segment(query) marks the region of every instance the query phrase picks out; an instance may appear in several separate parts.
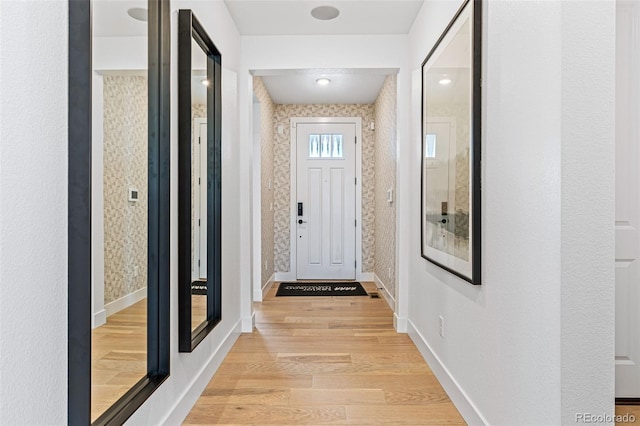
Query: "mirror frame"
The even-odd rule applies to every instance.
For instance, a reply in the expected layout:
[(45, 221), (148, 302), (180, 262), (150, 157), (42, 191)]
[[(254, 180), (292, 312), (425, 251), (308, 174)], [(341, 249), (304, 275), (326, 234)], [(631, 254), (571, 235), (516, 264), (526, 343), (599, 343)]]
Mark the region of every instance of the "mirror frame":
[[(222, 70), (220, 53), (201, 24), (190, 9), (181, 9), (178, 13), (178, 195), (178, 258), (179, 352), (192, 352), (221, 320), (221, 182), (222, 178), (221, 159), (221, 76)], [(207, 294), (207, 317), (199, 326), (192, 330), (192, 244), (192, 129), (192, 40), (196, 41), (207, 57), (207, 79), (212, 82), (207, 88)]]
[[(92, 65), (91, 0), (68, 0), (69, 21), (68, 56), (69, 77), (68, 84), (68, 271), (68, 420), (69, 425), (87, 425), (91, 423), (91, 239), (92, 85)], [(148, 253), (147, 374), (99, 417), (93, 425), (122, 425), (168, 377), (170, 372), (170, 121), (170, 0), (148, 0), (148, 133), (149, 153), (148, 188)]]
[[(430, 262), (451, 273), (475, 285), (481, 285), (481, 119), (481, 109), (482, 13), (482, 0), (466, 0), (458, 10), (431, 50), (422, 64), (421, 119), (421, 131), (420, 135), (421, 153), (420, 164), (421, 176), (421, 256)], [(470, 273), (455, 268), (453, 262), (455, 256), (445, 253), (441, 256), (447, 260), (435, 259), (430, 254), (425, 252), (425, 235), (427, 219), (425, 209), (426, 192), (425, 159), (426, 109), (426, 100), (429, 95), (425, 77), (426, 70), (431, 66), (432, 58), (444, 40), (449, 36), (449, 32), (467, 7), (471, 8), (470, 19), (472, 25), (471, 44), (470, 48), (472, 52), (471, 77), (471, 89), (468, 96), (471, 109), (470, 114), (470, 123), (469, 140), (459, 142), (469, 147), (469, 175), (471, 179), (469, 186), (470, 198), (469, 202), (470, 214), (469, 219), (471, 240), (470, 245)]]

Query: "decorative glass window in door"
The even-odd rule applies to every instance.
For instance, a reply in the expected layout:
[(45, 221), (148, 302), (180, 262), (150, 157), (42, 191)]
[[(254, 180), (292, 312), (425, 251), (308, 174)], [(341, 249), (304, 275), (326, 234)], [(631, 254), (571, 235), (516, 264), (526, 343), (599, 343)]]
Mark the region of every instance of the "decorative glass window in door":
[(343, 134), (309, 134), (309, 158), (314, 158), (339, 159), (343, 158)]

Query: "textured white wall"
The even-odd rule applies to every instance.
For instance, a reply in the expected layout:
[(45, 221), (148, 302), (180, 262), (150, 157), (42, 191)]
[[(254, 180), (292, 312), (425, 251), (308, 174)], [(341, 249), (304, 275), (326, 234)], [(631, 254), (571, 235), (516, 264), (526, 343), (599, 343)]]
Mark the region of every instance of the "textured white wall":
[(0, 7), (0, 286), (0, 424), (65, 424), (67, 416), (67, 134), (67, 3), (62, 1), (1, 2)]
[(614, 283), (615, 236), (614, 232), (615, 214), (615, 35), (616, 21), (615, 0), (586, 2), (576, 1), (562, 2), (562, 123), (561, 166), (562, 216), (561, 223), (562, 245), (561, 329), (562, 377), (562, 424), (576, 423), (575, 413), (613, 413), (614, 385), (615, 288)]
[[(613, 321), (612, 204), (613, 106), (610, 100), (614, 89), (607, 77), (612, 71), (612, 2), (573, 2), (565, 7), (563, 2), (485, 2), (482, 177), (482, 246), (483, 286), (473, 287), (420, 258), (419, 233), (411, 238), (408, 318), (413, 337), (428, 347), (460, 392), (459, 400), (472, 410), (467, 420), (499, 424), (556, 424), (574, 422), (577, 408), (602, 414), (612, 412)], [(426, 2), (410, 34), (413, 77), (412, 139), (415, 158), (420, 157), (420, 64), (460, 3), (456, 2)], [(408, 227), (419, 229), (419, 162), (400, 163), (400, 167), (411, 167), (410, 190), (414, 195)], [(588, 205), (600, 204), (597, 221), (588, 222)], [(438, 335), (438, 315), (445, 317), (445, 339)], [(580, 154), (580, 142), (595, 136)], [(588, 70), (594, 63), (598, 77)], [(584, 325), (589, 314), (595, 317)]]

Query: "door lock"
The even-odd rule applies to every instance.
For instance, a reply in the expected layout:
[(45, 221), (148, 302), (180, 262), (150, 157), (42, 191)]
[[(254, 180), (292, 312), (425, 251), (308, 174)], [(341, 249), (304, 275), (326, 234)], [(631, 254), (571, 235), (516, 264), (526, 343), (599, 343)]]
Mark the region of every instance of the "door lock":
[(301, 219), (299, 219), (298, 221), (298, 225), (299, 224), (307, 223), (308, 222)]

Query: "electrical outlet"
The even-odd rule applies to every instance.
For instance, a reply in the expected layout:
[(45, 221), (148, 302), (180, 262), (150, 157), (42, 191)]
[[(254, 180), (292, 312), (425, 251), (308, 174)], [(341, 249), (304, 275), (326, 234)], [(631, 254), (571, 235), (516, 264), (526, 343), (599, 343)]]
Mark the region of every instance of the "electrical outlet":
[(133, 271), (133, 273), (134, 277), (138, 277), (139, 273), (139, 269), (138, 266), (134, 266)]
[(390, 267), (388, 267), (388, 279), (391, 280), (392, 278), (392, 268)]
[(445, 321), (443, 317), (444, 316), (439, 316), (439, 333), (440, 337), (444, 339), (445, 335)]

